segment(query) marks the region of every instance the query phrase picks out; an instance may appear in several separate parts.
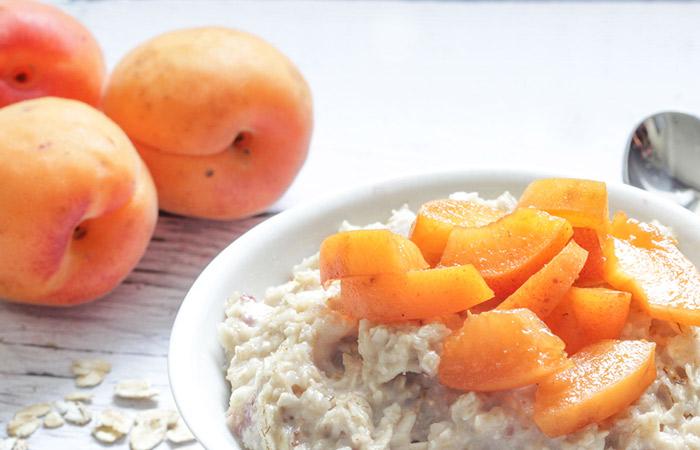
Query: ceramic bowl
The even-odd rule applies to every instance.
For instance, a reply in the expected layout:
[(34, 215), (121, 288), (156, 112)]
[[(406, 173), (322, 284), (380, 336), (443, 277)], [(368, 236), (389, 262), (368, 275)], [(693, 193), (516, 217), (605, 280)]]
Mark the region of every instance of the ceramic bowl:
[[(289, 279), (292, 266), (318, 251), (322, 239), (336, 231), (344, 218), (355, 224), (385, 221), (393, 210), (406, 203), (414, 210), (426, 201), (447, 196), (454, 191), (478, 191), (483, 198), (493, 198), (508, 190), (517, 197), (532, 180), (553, 175), (540, 173), (496, 170), (478, 170), (435, 173), (401, 178), (353, 189), (345, 193), (290, 209), (263, 222), (229, 245), (199, 275), (182, 303), (172, 330), (169, 353), (169, 376), (174, 398), (182, 416), (201, 444), (210, 449), (240, 449), (239, 444), (227, 426), (225, 418), (230, 390), (224, 378), (227, 362), (217, 339), (217, 325), (224, 320), (223, 302), (235, 289), (261, 297), (267, 287), (283, 283)], [(696, 265), (700, 265), (700, 219), (687, 210), (644, 191), (622, 184), (608, 184), (610, 211), (625, 210), (632, 217), (645, 221), (656, 219), (673, 229), (679, 240), (681, 249)]]

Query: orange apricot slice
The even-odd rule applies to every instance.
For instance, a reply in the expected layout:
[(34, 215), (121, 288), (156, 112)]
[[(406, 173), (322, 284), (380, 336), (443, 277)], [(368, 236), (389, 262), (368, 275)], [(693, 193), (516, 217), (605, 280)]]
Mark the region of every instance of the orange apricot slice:
[(465, 318), (461, 314), (457, 313), (448, 314), (434, 317), (422, 321), (423, 324), (437, 323), (441, 323), (452, 331), (456, 331), (460, 329), (464, 322)]
[(604, 340), (586, 347), (570, 358), (571, 364), (541, 382), (537, 389), (534, 407), (534, 420), (538, 427), (549, 437), (561, 436), (578, 430), (592, 423), (599, 422), (623, 410), (639, 398), (656, 377), (656, 367), (654, 362), (655, 344), (647, 341), (630, 341)]
[(565, 220), (531, 208), (522, 208), (494, 222), (479, 228), (467, 228), (455, 227), (450, 234), (440, 263), (442, 267), (458, 264), (473, 264), (481, 273), (498, 298), (504, 298), (512, 293), (554, 256), (561, 251), (570, 239), (573, 233), (571, 225)]
[(371, 275), (389, 273), (403, 273), (409, 270), (429, 268), (417, 246), (407, 238), (387, 230), (356, 230), (334, 234), (326, 239), (321, 243), (319, 262), (321, 279), (322, 283), (335, 279), (352, 276)]
[(555, 309), (544, 320), (546, 324), (552, 332), (563, 340), (566, 345), (566, 350), (568, 354), (572, 354), (590, 343), (582, 331), (573, 309), (571, 299), (566, 296), (559, 303)]
[(438, 378), (442, 384), (451, 388), (468, 391), (494, 391), (521, 387), (535, 383), (559, 369), (567, 360), (563, 341), (549, 331), (545, 324), (529, 309), (515, 309), (513, 310), (495, 310), (477, 314), (470, 314), (459, 331), (453, 333), (445, 339), (438, 371)]
[(619, 338), (621, 332), (628, 318), (631, 300), (631, 293), (603, 288), (572, 288), (568, 294), (575, 315), (581, 330), (591, 343), (599, 340)]
[(621, 212), (616, 214), (611, 229), (613, 244), (608, 252), (604, 275), (607, 282), (614, 288), (631, 292), (634, 299), (648, 315), (654, 318), (690, 325), (700, 325), (700, 274), (695, 266), (679, 250), (674, 239), (663, 234), (655, 227), (629, 218)]
[(495, 298), (490, 299), (473, 307), (469, 308), (470, 313), (476, 314), (492, 310), (499, 306), (503, 302), (503, 298)]
[(573, 239), (580, 246), (588, 251), (588, 256), (585, 264), (576, 281), (576, 286), (597, 286), (604, 283), (603, 273), (606, 259), (602, 249), (601, 240), (598, 234), (595, 230), (587, 228), (574, 228)]
[(451, 231), (455, 226), (466, 227), (480, 227), (496, 220), (503, 216), (505, 212), (482, 204), (471, 201), (444, 199), (440, 199), (424, 203), (419, 210), (411, 232), (410, 238), (420, 249), (427, 262), (432, 265), (437, 264), (441, 257)]
[(332, 303), (332, 307), (349, 316), (360, 319), (368, 319), (375, 322), (389, 322), (429, 318), (462, 311), (493, 297), (493, 293), (476, 269), (470, 265), (422, 270), (412, 270), (402, 274), (383, 274), (341, 278), (341, 293)]
[(604, 235), (607, 231), (609, 222), (608, 197), (605, 183), (596, 181), (570, 178), (548, 178), (534, 181), (526, 188), (519, 201), (518, 207), (533, 207), (547, 212), (553, 215), (567, 219), (574, 227), (587, 228), (593, 229)]
[(547, 317), (564, 297), (573, 285), (586, 261), (588, 252), (571, 240), (559, 253), (541, 269), (533, 275), (511, 295), (499, 305), (497, 309), (506, 309), (527, 308), (543, 319)]
[(603, 288), (584, 288), (572, 287), (558, 306), (544, 321), (566, 344), (566, 351), (571, 354), (576, 352), (583, 347), (605, 339), (618, 339), (628, 318), (631, 300), (631, 293)]

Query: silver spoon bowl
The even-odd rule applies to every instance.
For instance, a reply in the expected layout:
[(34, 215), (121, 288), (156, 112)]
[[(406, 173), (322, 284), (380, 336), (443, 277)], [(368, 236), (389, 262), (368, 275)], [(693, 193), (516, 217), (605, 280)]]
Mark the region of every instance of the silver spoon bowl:
[(676, 112), (661, 112), (644, 119), (633, 132), (628, 143), (623, 165), (623, 178), (626, 183), (661, 195), (693, 211), (700, 212), (700, 119), (688, 114)]

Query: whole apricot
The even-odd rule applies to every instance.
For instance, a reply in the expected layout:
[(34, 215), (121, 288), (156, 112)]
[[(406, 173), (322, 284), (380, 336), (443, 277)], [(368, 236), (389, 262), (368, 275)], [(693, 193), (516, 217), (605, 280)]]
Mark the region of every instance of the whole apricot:
[(0, 107), (23, 100), (46, 96), (55, 96), (76, 99), (96, 107), (100, 102), (105, 76), (105, 67), (101, 49), (92, 34), (80, 22), (53, 6), (26, 0), (0, 0)]
[(0, 109), (0, 259), (0, 298), (12, 301), (57, 306), (73, 305), (93, 300), (109, 292), (125, 278), (142, 256), (152, 235), (157, 218), (157, 199), (155, 187), (147, 169), (127, 137), (115, 124), (100, 112), (81, 102), (51, 97), (45, 97), (16, 103)]
[(158, 36), (131, 51), (116, 67), (108, 84), (103, 104), (104, 111), (123, 128), (135, 144), (155, 179), (161, 209), (184, 215), (226, 220), (252, 215), (263, 210), (280, 197), (292, 182), (306, 159), (312, 128), (312, 102), (308, 85), (292, 62), (270, 44), (251, 34), (226, 28), (209, 27), (175, 31)]

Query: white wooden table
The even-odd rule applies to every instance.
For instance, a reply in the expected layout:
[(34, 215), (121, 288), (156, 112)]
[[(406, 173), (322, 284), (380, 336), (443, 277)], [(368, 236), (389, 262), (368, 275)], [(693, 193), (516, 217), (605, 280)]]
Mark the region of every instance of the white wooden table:
[[(296, 203), (364, 181), (426, 170), (475, 166), (536, 168), (613, 181), (620, 179), (622, 149), (633, 126), (649, 113), (668, 108), (700, 113), (700, 30), (697, 26), (700, 3), (527, 3), (309, 2), (240, 2), (190, 0), (173, 3), (162, 1), (56, 2), (91, 28), (103, 46), (110, 68), (128, 50), (149, 37), (174, 28), (211, 24), (241, 28), (265, 37), (296, 61), (314, 92), (316, 123), (310, 158), (291, 190), (270, 211), (279, 211)], [(99, 357), (113, 362), (114, 369), (103, 384), (94, 390), (96, 398), (91, 409), (97, 411), (112, 403), (112, 384), (125, 377), (149, 378), (161, 391), (158, 406), (173, 406), (165, 371), (169, 331), (181, 299), (199, 272), (223, 247), (266, 216), (224, 224), (162, 215), (153, 241), (140, 265), (116, 291), (96, 303), (62, 311), (0, 303), (0, 423), (3, 427), (19, 406), (58, 398), (74, 390), (69, 368), (72, 358)], [(68, 425), (56, 430), (40, 430), (28, 440), (32, 449), (77, 450), (99, 446), (86, 429)], [(120, 403), (128, 409), (137, 405)]]

